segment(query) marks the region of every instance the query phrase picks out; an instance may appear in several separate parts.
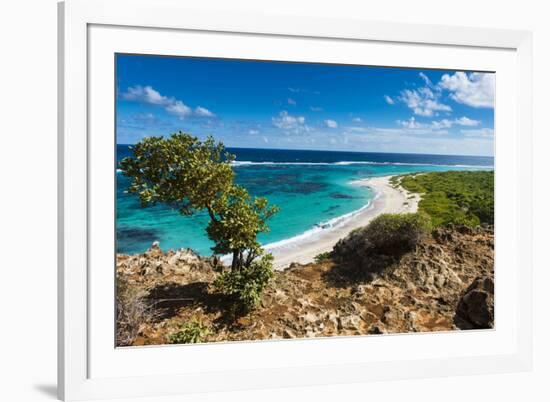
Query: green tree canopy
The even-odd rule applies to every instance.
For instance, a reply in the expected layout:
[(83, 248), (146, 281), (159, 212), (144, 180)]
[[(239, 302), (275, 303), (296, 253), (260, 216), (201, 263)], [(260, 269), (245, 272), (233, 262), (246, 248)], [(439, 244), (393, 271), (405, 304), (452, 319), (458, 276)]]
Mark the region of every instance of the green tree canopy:
[(272, 258), (270, 254), (265, 255), (257, 238), (258, 233), (268, 231), (267, 220), (277, 212), (277, 207), (269, 206), (267, 198), (252, 197), (245, 188), (234, 184), (234, 173), (231, 166), (234, 156), (225, 151), (224, 145), (209, 137), (203, 142), (188, 134), (179, 132), (167, 138), (161, 137), (147, 137), (132, 147), (133, 155), (120, 161), (120, 169), (132, 181), (127, 191), (138, 195), (143, 207), (161, 202), (176, 209), (183, 215), (190, 215), (201, 210), (206, 210), (211, 218), (207, 228), (208, 237), (214, 242), (213, 253), (218, 254), (232, 254), (231, 272), (222, 274), (217, 284), (228, 293), (236, 295), (239, 300), (251, 307), (259, 302), (259, 296), (271, 276), (272, 270)]

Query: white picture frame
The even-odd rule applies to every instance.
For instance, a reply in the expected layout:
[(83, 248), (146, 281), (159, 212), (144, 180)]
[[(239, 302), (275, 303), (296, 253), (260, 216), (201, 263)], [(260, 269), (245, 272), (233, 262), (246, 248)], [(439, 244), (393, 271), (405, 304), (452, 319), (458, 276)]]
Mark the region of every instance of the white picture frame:
[[(59, 5), (59, 247), (58, 391), (60, 398), (66, 400), (156, 396), (185, 393), (323, 384), (529, 370), (532, 363), (531, 305), (532, 243), (531, 99), (532, 93), (532, 38), (530, 32), (346, 20), (327, 20), (296, 16), (214, 13), (189, 7), (177, 0), (69, 0)], [(239, 40), (261, 37), (267, 52), (275, 52), (277, 41), (321, 41), (329, 46), (416, 47), (428, 60), (430, 51), (451, 49), (439, 58), (443, 66), (454, 66), (459, 58), (463, 67), (488, 66), (507, 80), (497, 84), (496, 129), (505, 136), (496, 140), (497, 211), (496, 224), (497, 313), (504, 317), (493, 331), (481, 332), (341, 338), (328, 340), (332, 349), (340, 351), (338, 356), (326, 356), (327, 340), (308, 340), (171, 347), (141, 348), (114, 352), (114, 345), (94, 341), (105, 327), (97, 321), (98, 312), (103, 311), (94, 294), (99, 291), (109, 296), (109, 284), (102, 285), (90, 268), (96, 251), (90, 251), (90, 240), (98, 224), (90, 218), (95, 191), (91, 191), (90, 165), (96, 167), (97, 152), (92, 152), (99, 127), (107, 121), (94, 105), (109, 102), (108, 93), (94, 86), (108, 88), (109, 74), (94, 71), (113, 52), (130, 49), (173, 54), (172, 35), (212, 35), (228, 41), (227, 52), (239, 52)], [(162, 371), (134, 369), (140, 364), (156, 368), (152, 362), (167, 359), (169, 354), (177, 357), (173, 360), (194, 362), (193, 366), (178, 371), (168, 361)], [(398, 344), (397, 350), (415, 349), (415, 354), (377, 356), (374, 352)], [(512, 190), (510, 200), (500, 202), (498, 195), (499, 182), (505, 176)], [(392, 63), (404, 63), (393, 59), (382, 49), (380, 59)], [(449, 345), (456, 345), (455, 353), (445, 355), (436, 351), (449, 349)], [(499, 103), (499, 84), (508, 98)], [(433, 354), (422, 350), (422, 345), (432, 345)], [(215, 355), (224, 357), (224, 365), (213, 360)], [(368, 357), (352, 351), (370, 351)], [(139, 48), (133, 35), (141, 35)], [(480, 54), (476, 60), (466, 53)], [(347, 353), (354, 358), (340, 358)], [(410, 64), (418, 65), (418, 60), (411, 60)]]

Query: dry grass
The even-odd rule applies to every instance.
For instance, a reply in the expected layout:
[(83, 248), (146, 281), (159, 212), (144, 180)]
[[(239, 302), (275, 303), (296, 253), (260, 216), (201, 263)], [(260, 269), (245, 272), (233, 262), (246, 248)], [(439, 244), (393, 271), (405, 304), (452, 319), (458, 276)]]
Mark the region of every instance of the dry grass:
[(150, 300), (148, 299), (149, 291), (135, 286), (129, 285), (123, 276), (117, 276), (116, 307), (117, 320), (116, 329), (116, 346), (131, 346), (145, 326), (152, 323), (157, 313), (156, 313)]

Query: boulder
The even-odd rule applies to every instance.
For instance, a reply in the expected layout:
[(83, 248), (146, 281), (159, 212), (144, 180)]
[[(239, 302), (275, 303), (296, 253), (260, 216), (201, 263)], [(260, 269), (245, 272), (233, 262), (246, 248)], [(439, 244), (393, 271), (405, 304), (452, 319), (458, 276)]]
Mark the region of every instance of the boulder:
[(456, 309), (455, 320), (455, 325), (461, 329), (482, 329), (493, 328), (494, 324), (494, 280), (492, 276), (477, 277), (470, 286), (466, 290), (460, 299)]

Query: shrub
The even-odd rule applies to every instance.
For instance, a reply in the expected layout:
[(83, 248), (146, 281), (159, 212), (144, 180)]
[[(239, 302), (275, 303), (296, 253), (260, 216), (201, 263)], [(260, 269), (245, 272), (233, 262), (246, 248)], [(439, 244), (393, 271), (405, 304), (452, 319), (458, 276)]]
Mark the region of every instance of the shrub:
[(422, 237), (431, 229), (430, 218), (424, 214), (414, 213), (416, 214), (383, 214), (374, 219), (366, 228), (364, 233), (366, 240), (369, 244), (369, 248), (379, 254), (391, 255), (406, 252), (414, 248)]
[(332, 255), (332, 253), (330, 252), (324, 252), (315, 256), (314, 260), (316, 261), (314, 262), (320, 263), (331, 259)]
[(341, 240), (335, 245), (332, 255), (337, 262), (350, 264), (363, 269), (374, 271), (386, 266), (388, 262), (413, 249), (418, 243), (431, 229), (431, 222), (429, 216), (421, 213), (413, 214), (383, 214), (374, 219), (368, 226), (354, 230), (345, 238)]
[(147, 300), (148, 291), (133, 286), (129, 286), (125, 279), (121, 276), (117, 276), (116, 283), (117, 292), (116, 293), (116, 312), (117, 316), (116, 325), (116, 342), (117, 346), (128, 346), (132, 345), (139, 334), (142, 325), (149, 323), (154, 320), (155, 314), (152, 304)]
[(233, 298), (234, 306), (239, 312), (248, 312), (259, 306), (261, 301), (261, 295), (273, 275), (272, 264), (273, 258), (271, 254), (266, 254), (255, 260), (249, 265), (244, 267), (239, 270), (232, 269), (223, 271), (216, 279), (214, 285), (217, 289)]
[(199, 320), (196, 318), (181, 327), (179, 331), (176, 332), (169, 335), (169, 342), (174, 344), (200, 343), (204, 341), (205, 337), (210, 334), (210, 329)]

